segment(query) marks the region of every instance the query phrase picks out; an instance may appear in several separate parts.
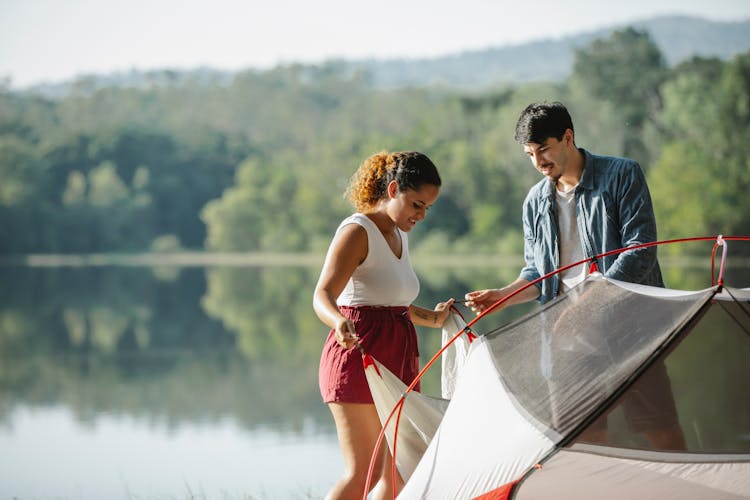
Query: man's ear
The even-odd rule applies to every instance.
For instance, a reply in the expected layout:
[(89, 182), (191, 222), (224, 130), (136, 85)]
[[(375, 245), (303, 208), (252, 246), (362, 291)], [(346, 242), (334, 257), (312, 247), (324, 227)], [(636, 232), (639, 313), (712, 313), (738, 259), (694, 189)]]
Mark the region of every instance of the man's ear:
[(566, 145), (570, 144), (572, 146), (575, 144), (574, 133), (572, 129), (568, 128), (565, 132), (563, 137), (563, 141), (567, 144)]

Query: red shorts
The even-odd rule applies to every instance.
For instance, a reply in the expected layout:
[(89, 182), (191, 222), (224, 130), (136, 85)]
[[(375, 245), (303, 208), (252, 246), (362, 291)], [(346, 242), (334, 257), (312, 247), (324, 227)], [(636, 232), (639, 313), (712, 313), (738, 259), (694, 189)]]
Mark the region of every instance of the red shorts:
[[(416, 332), (406, 307), (344, 306), (338, 306), (343, 315), (352, 321), (364, 351), (380, 362), (406, 384), (410, 384), (419, 372), (419, 357)], [(331, 329), (326, 340), (321, 357), (319, 371), (319, 386), (324, 402), (373, 403), (373, 401), (365, 375), (361, 354), (357, 348), (344, 349), (335, 341), (335, 331)], [(418, 391), (420, 387), (419, 382), (413, 389)]]

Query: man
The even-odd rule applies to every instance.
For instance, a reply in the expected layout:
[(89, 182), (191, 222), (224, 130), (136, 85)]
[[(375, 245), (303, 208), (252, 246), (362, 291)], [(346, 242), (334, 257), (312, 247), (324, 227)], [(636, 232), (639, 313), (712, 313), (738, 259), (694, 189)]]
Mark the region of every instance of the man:
[[(566, 265), (613, 250), (656, 240), (656, 224), (650, 195), (644, 175), (638, 163), (630, 159), (596, 155), (576, 146), (572, 118), (563, 103), (531, 103), (524, 109), (516, 125), (515, 138), (544, 179), (531, 188), (523, 204), (524, 266), (517, 280), (502, 288), (475, 291), (466, 294), (467, 305), (479, 313), (538, 278)], [(618, 280), (655, 286), (664, 286), (655, 247), (650, 247), (613, 254), (597, 261), (598, 270), (606, 276)], [(684, 439), (678, 425), (668, 379), (663, 363), (656, 363), (654, 372), (662, 392), (656, 396), (662, 406), (658, 410), (669, 424), (644, 430), (656, 449), (684, 449)], [(503, 306), (535, 300), (545, 303), (584, 280), (589, 266), (580, 265), (541, 281), (510, 298)], [(591, 440), (607, 440), (605, 428)]]

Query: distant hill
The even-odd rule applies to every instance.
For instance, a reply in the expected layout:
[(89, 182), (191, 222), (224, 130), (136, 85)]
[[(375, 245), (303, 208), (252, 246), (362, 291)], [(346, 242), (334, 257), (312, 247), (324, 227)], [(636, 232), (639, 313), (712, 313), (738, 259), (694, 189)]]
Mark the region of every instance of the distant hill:
[(674, 16), (655, 18), (611, 27), (558, 39), (540, 40), (517, 45), (465, 52), (429, 59), (399, 59), (350, 62), (350, 66), (367, 72), (375, 85), (389, 87), (395, 86), (437, 84), (467, 87), (483, 87), (501, 82), (558, 81), (568, 77), (572, 69), (576, 48), (584, 47), (595, 39), (608, 37), (613, 31), (630, 26), (647, 31), (660, 48), (668, 64), (673, 65), (694, 56), (710, 56), (729, 59), (735, 55), (750, 50), (750, 20), (735, 22), (717, 22), (691, 17)]
[[(613, 31), (630, 26), (647, 31), (660, 48), (668, 64), (672, 65), (694, 56), (712, 56), (727, 60), (739, 53), (750, 50), (750, 20), (734, 22), (720, 22), (685, 16), (669, 16), (622, 24), (557, 39), (545, 39), (522, 44), (469, 51), (426, 59), (331, 60), (323, 64), (346, 74), (362, 73), (374, 86), (387, 88), (407, 86), (441, 85), (468, 88), (480, 88), (505, 82), (512, 83), (535, 81), (560, 81), (568, 77), (572, 68), (576, 48), (584, 47), (594, 39), (608, 37)], [(172, 84), (188, 81), (205, 85), (223, 85), (231, 82), (234, 73), (204, 67), (188, 71), (169, 70), (141, 72), (137, 70), (106, 75), (89, 75), (78, 80), (78, 87), (84, 86), (88, 90), (110, 86), (123, 86), (134, 87)], [(35, 86), (26, 90), (53, 96), (67, 95), (73, 81)]]

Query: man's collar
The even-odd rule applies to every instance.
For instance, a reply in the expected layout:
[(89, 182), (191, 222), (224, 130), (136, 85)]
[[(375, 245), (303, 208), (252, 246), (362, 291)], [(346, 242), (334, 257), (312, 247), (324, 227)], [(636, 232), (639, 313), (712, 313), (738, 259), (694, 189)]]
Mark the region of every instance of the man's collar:
[(583, 169), (580, 181), (579, 182), (579, 186), (584, 189), (590, 190), (594, 188), (595, 178), (595, 173), (593, 167), (593, 156), (587, 151), (583, 148), (577, 148), (582, 153), (584, 160)]

